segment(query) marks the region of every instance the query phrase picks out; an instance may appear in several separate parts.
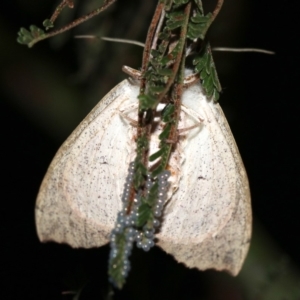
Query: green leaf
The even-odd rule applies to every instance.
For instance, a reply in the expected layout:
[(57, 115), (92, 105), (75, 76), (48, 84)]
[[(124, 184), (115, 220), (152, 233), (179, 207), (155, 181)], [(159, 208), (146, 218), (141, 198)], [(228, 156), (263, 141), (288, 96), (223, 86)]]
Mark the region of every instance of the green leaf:
[(209, 16), (209, 15), (204, 16), (199, 13), (200, 14), (195, 15), (197, 16), (191, 17), (191, 21), (194, 23), (204, 23), (204, 24), (208, 23), (209, 19), (210, 19)]
[(213, 97), (214, 101), (217, 101), (219, 97), (219, 92), (221, 91), (221, 87), (217, 74), (210, 48), (208, 44), (206, 44), (197, 57), (193, 60), (193, 64), (195, 65), (195, 72), (199, 73), (202, 81), (202, 85), (205, 92), (208, 97)]
[(165, 168), (164, 167), (161, 163), (154, 171), (153, 169), (152, 176), (155, 177), (160, 174), (160, 173), (164, 171)]
[(108, 273), (110, 277), (110, 281), (117, 287), (121, 289), (125, 283), (125, 279), (127, 276), (127, 274), (124, 274), (123, 270), (126, 263), (129, 263), (125, 254), (126, 242), (126, 228), (124, 228), (121, 233), (117, 234), (116, 235), (116, 243), (115, 241), (116, 246), (115, 251), (117, 251), (117, 255), (114, 257), (110, 258), (109, 263), (109, 268)]
[(202, 1), (200, 0), (194, 0), (195, 4), (196, 4), (200, 14), (203, 15), (204, 12), (203, 11)]
[(151, 52), (151, 56), (152, 54), (153, 58), (159, 57), (161, 54), (158, 50), (152, 49)]
[[(148, 194), (146, 200), (145, 198), (145, 203), (146, 203), (151, 207), (151, 211), (152, 209), (154, 204), (156, 203), (158, 195), (158, 185), (156, 181), (151, 188)], [(153, 217), (152, 215), (149, 217)], [(148, 218), (147, 223), (149, 220)]]
[(162, 140), (166, 139), (169, 135), (170, 134), (171, 126), (172, 126), (170, 123), (166, 125), (164, 129), (159, 136), (159, 139)]
[(195, 67), (195, 71), (198, 73), (199, 73), (204, 69), (206, 68), (207, 60), (207, 53), (206, 53), (202, 56), (198, 56), (200, 57), (196, 59), (193, 61), (197, 63)]
[(142, 94), (144, 95), (139, 95), (138, 98), (140, 102), (140, 106), (141, 110), (147, 110), (155, 106), (156, 104), (156, 99), (153, 95), (147, 94)]
[(219, 81), (216, 69), (213, 60), (212, 62), (213, 66), (211, 68), (211, 76), (213, 80), (213, 83), (216, 88), (217, 91), (221, 91), (221, 85)]
[(49, 29), (54, 27), (54, 26), (53, 22), (49, 19), (45, 19), (43, 22), (43, 26), (44, 26), (46, 30), (50, 30)]
[(175, 108), (173, 104), (169, 104), (167, 105), (166, 105), (162, 112), (162, 118), (163, 122), (167, 122), (166, 123), (171, 121), (172, 120), (172, 116), (175, 110)]
[(212, 97), (215, 103), (216, 102), (220, 99), (219, 98), (220, 94), (219, 93), (216, 89), (214, 89)]
[(155, 160), (161, 156), (164, 152), (164, 148), (162, 148), (160, 149), (149, 157), (149, 160), (150, 162)]
[(159, 33), (158, 38), (161, 40), (169, 40), (170, 36), (171, 36), (170, 31), (166, 30), (164, 31)]
[(167, 20), (166, 25), (169, 30), (173, 30), (182, 26), (183, 22), (183, 20), (179, 20), (177, 21), (168, 21)]
[(158, 69), (158, 74), (164, 76), (170, 77), (173, 73), (173, 70), (172, 69), (164, 68), (159, 70)]
[(205, 25), (201, 24), (202, 25), (196, 24), (194, 24), (190, 22), (188, 25), (187, 37), (190, 39), (194, 39), (201, 38), (199, 39), (204, 40), (206, 31), (207, 31), (207, 27)]
[(176, 21), (185, 19), (184, 18), (184, 17), (181, 10), (177, 11), (174, 11), (170, 13), (167, 13), (166, 16), (168, 18), (171, 20)]
[(45, 32), (41, 29), (34, 25), (31, 25), (29, 29), (31, 30), (29, 31), (22, 27), (18, 33), (18, 35), (17, 42), (21, 44), (27, 45), (30, 47), (38, 40), (42, 37), (45, 36)]
[(153, 86), (149, 87), (150, 92), (154, 94), (158, 94), (162, 92), (165, 88), (165, 86)]
[(174, 8), (177, 8), (184, 4), (185, 4), (189, 1), (191, 0), (173, 0), (174, 6)]
[(139, 207), (138, 212), (138, 217), (136, 221), (136, 225), (137, 227), (141, 227), (145, 224), (152, 214), (152, 212), (151, 208), (147, 203), (143, 202)]

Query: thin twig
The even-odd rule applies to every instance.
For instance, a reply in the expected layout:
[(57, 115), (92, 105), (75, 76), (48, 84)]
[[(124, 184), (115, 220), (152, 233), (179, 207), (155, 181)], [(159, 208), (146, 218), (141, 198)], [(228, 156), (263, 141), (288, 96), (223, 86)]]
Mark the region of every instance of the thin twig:
[(215, 8), (215, 9), (212, 14), (211, 23), (212, 23), (220, 11), (222, 7), (224, 0), (218, 0), (218, 2)]
[[(150, 25), (149, 28), (146, 41), (145, 43), (145, 47), (143, 56), (142, 65), (142, 72), (144, 72), (149, 59), (151, 46), (153, 41), (153, 37), (155, 33), (156, 28), (158, 23), (158, 20), (160, 17), (164, 7), (162, 3), (159, 3), (156, 9)], [(142, 84), (141, 87), (142, 89)]]
[(57, 35), (77, 26), (82, 23), (92, 18), (100, 13), (106, 9), (115, 2), (117, 1), (115, 0), (107, 0), (107, 1), (103, 6), (98, 8), (86, 15), (77, 19), (69, 24), (59, 29), (48, 33), (43, 35), (29, 43), (28, 46), (31, 47), (36, 43), (40, 41)]
[(64, 7), (68, 6), (69, 8), (73, 8), (74, 6), (74, 4), (72, 0), (63, 0), (57, 7), (54, 12), (50, 19), (51, 23), (54, 23), (58, 16), (64, 8)]

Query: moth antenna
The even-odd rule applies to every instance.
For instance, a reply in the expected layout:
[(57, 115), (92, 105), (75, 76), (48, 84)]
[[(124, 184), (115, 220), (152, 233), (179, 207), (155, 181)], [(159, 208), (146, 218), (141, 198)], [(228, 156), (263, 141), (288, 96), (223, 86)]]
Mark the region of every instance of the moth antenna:
[(95, 35), (75, 35), (74, 38), (79, 39), (99, 39), (101, 38)]
[(254, 48), (239, 48), (221, 47), (213, 47), (212, 50), (215, 51), (238, 52), (253, 52), (266, 54), (273, 55), (276, 53), (274, 51), (264, 50), (266, 49)]
[(133, 40), (126, 39), (114, 38), (105, 37), (101, 37), (102, 40), (107, 41), (114, 42), (125, 43), (139, 46), (143, 48), (144, 48), (145, 44), (144, 43)]
[[(257, 48), (241, 48), (221, 47), (214, 47), (213, 46), (212, 51), (234, 52), (253, 52), (266, 54), (273, 55), (275, 54), (275, 52), (269, 50)], [(122, 43), (126, 43), (139, 46), (144, 48), (145, 44), (144, 43), (133, 40), (117, 38), (103, 37), (99, 37), (95, 35), (78, 35), (74, 37), (76, 38), (80, 38), (95, 39), (101, 39), (105, 41), (116, 42)]]
[(146, 46), (145, 45), (144, 43), (133, 40), (117, 38), (104, 37), (100, 37), (96, 35), (77, 35), (73, 37), (75, 38), (82, 39), (100, 39), (106, 41), (112, 42), (125, 43), (135, 45), (142, 47)]
[(131, 118), (124, 113), (120, 112), (121, 117), (125, 119), (134, 127), (138, 127), (138, 121)]

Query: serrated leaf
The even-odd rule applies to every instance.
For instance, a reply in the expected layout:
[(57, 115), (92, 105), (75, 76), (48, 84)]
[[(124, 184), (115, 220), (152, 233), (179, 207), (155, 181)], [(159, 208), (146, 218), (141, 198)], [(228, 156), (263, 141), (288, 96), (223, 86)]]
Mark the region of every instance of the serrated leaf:
[(34, 25), (32, 25), (29, 27), (30, 31), (29, 31), (25, 28), (22, 27), (18, 33), (17, 43), (24, 44), (29, 46), (36, 40), (37, 40), (42, 37), (45, 33), (43, 30)]
[(166, 139), (169, 135), (171, 128), (172, 125), (171, 124), (167, 124), (162, 132), (160, 133), (159, 138), (161, 140)]
[(185, 4), (189, 1), (191, 0), (173, 0), (174, 6), (174, 8), (177, 8), (184, 4)]
[(173, 112), (174, 114), (175, 108), (173, 104), (169, 104), (167, 105), (166, 105), (162, 112), (162, 118), (163, 122), (170, 122), (170, 117), (172, 117)]
[(204, 40), (205, 34), (207, 30), (207, 27), (205, 25), (199, 24), (194, 24), (190, 22), (188, 25), (187, 37), (190, 39), (195, 39), (199, 38), (203, 40)]
[(152, 176), (155, 177), (160, 174), (160, 173), (164, 171), (164, 167), (161, 163), (152, 173)]
[(196, 15), (191, 17), (191, 21), (194, 23), (197, 23), (202, 24), (207, 27), (209, 27), (211, 22), (212, 16), (213, 15), (211, 13), (206, 14), (208, 15), (203, 15), (199, 10)]
[(219, 98), (220, 94), (219, 93), (216, 89), (214, 89), (212, 97), (215, 103), (216, 102), (220, 99)]
[(162, 148), (160, 149), (149, 157), (149, 161), (151, 162), (155, 160), (160, 157), (163, 153), (164, 152), (164, 148)]
[(197, 6), (198, 10), (199, 8), (199, 12), (202, 16), (203, 14), (203, 10), (202, 1), (200, 0), (194, 0), (194, 2)]
[(158, 50), (152, 49), (151, 51), (151, 55), (155, 58), (160, 56), (161, 54)]
[(200, 14), (195, 15), (197, 16), (191, 17), (191, 21), (194, 23), (206, 23), (204, 24), (208, 23), (209, 19), (210, 18), (206, 15), (207, 16), (204, 16)]
[(150, 93), (154, 94), (158, 94), (162, 92), (163, 90), (164, 92), (165, 86), (150, 86), (149, 89)]
[(43, 22), (43, 26), (44, 26), (46, 30), (50, 30), (49, 29), (54, 27), (54, 26), (53, 22), (49, 19), (45, 19)]
[(149, 94), (142, 94), (144, 95), (139, 95), (138, 98), (140, 102), (140, 109), (142, 110), (146, 110), (150, 109), (154, 107), (156, 103), (156, 101), (155, 97)]
[(215, 88), (214, 87), (212, 80), (210, 76), (207, 76), (204, 80), (203, 78), (202, 85), (208, 97), (211, 97)]
[(170, 32), (168, 31), (164, 31), (160, 33), (159, 32), (158, 38), (162, 40), (168, 40), (170, 37)]
[(200, 58), (196, 66), (195, 65), (195, 70), (198, 74), (199, 73), (204, 69), (206, 68), (206, 62), (207, 56), (204, 56)]
[(172, 69), (164, 68), (159, 70), (158, 69), (158, 74), (164, 76), (170, 77), (173, 73), (173, 70)]
[[(153, 206), (156, 203), (158, 194), (158, 185), (156, 181), (151, 188), (148, 194), (146, 200), (145, 198), (145, 203), (146, 203), (151, 207), (151, 211)], [(149, 220), (148, 218), (147, 223)], [(152, 217), (151, 214), (150, 217)]]
[(183, 20), (173, 21), (169, 21), (169, 19), (166, 23), (166, 25), (169, 30), (173, 30), (182, 26), (183, 22)]
[(211, 61), (212, 57), (210, 53), (208, 53), (206, 57), (207, 57), (205, 64), (206, 65), (205, 70), (207, 74), (210, 74), (211, 72)]
[(211, 69), (211, 74), (213, 81), (213, 83), (215, 87), (218, 90), (216, 91), (221, 91), (221, 86), (220, 82), (218, 78), (217, 72), (215, 66), (212, 68)]
[(136, 221), (136, 226), (138, 227), (142, 227), (147, 221), (150, 217), (152, 213), (151, 207), (146, 203), (143, 202), (139, 207), (138, 212), (138, 217)]
[(174, 11), (170, 13), (167, 13), (166, 16), (169, 20), (173, 20), (175, 21), (182, 20), (184, 19), (184, 15), (183, 17), (182, 11), (178, 10), (180, 11)]

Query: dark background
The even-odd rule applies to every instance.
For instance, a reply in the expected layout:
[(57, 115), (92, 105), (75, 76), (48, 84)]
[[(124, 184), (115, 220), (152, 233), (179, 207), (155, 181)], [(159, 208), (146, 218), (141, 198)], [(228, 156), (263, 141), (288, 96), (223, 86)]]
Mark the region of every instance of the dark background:
[[(34, 220), (34, 205), (39, 186), (50, 162), (59, 146), (94, 105), (117, 83), (127, 77), (121, 70), (123, 63), (137, 69), (140, 65), (142, 49), (136, 46), (110, 43), (96, 40), (76, 40), (72, 37), (77, 34), (93, 34), (144, 41), (156, 0), (119, 0), (106, 12), (80, 27), (57, 38), (42, 42), (30, 49), (16, 43), (17, 32), (21, 26), (28, 28), (32, 23), (41, 26), (42, 21), (50, 16), (56, 5), (56, 1), (8, 0), (0, 10), (0, 40), (1, 170), (1, 278), (0, 299), (72, 299), (72, 295), (61, 295), (65, 291), (76, 291), (83, 287), (80, 299), (300, 299), (300, 278), (298, 270), (300, 265), (299, 170), (299, 56), (296, 0), (274, 5), (272, 1), (258, 0), (226, 0), (222, 11), (209, 34), (212, 46), (262, 48), (275, 51), (275, 56), (252, 53), (235, 53), (219, 52), (214, 55), (223, 91), (220, 101), (229, 122), (243, 158), (250, 182), (254, 215), (254, 232), (250, 252), (242, 272), (237, 278), (212, 271), (202, 272), (187, 269), (156, 248), (147, 254), (135, 250), (133, 257), (133, 267), (126, 286), (122, 292), (111, 291), (106, 280), (108, 248), (85, 250), (74, 250), (65, 245), (51, 244), (41, 244), (36, 236)], [(76, 3), (76, 9), (63, 13), (60, 21), (64, 24), (100, 4), (93, 0)], [(203, 2), (207, 12), (213, 4), (209, 1)]]

